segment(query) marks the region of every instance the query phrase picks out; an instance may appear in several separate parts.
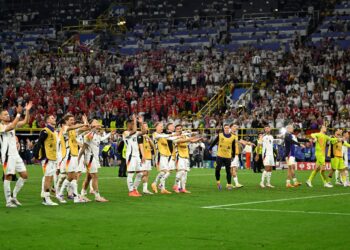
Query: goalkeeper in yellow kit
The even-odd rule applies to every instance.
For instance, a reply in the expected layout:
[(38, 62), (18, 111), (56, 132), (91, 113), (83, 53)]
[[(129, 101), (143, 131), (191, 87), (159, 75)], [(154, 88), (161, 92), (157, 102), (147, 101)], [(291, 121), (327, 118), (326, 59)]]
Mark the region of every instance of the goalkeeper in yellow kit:
[(309, 178), (306, 183), (307, 186), (312, 187), (312, 181), (316, 174), (320, 171), (322, 182), (323, 180), (324, 187), (331, 188), (333, 187), (328, 181), (327, 177), (325, 173), (326, 146), (328, 141), (332, 144), (343, 140), (340, 138), (332, 138), (325, 134), (327, 130), (327, 126), (323, 125), (319, 133), (315, 133), (311, 134), (311, 136), (315, 141), (316, 147), (315, 145), (316, 166), (316, 167), (312, 172)]

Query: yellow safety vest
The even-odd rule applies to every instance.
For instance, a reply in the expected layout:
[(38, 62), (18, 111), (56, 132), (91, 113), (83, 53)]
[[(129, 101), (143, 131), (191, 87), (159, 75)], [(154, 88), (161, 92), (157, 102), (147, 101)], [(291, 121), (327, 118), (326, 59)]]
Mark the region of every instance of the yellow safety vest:
[(232, 155), (232, 143), (235, 139), (235, 137), (231, 134), (229, 138), (225, 137), (223, 133), (220, 133), (219, 135), (218, 150), (217, 155), (218, 157), (231, 159)]
[(116, 121), (111, 121), (110, 124), (110, 128), (116, 128)]
[(104, 146), (102, 151), (104, 152), (108, 152), (111, 147), (111, 145), (107, 145), (105, 146)]
[(126, 148), (127, 150), (126, 144), (124, 144), (122, 152), (122, 158), (126, 159)]
[(152, 150), (151, 146), (149, 142), (146, 138), (147, 137), (143, 136), (143, 142), (144, 156), (146, 160), (151, 160), (152, 158)]
[(178, 156), (182, 158), (189, 158), (189, 153), (188, 142), (177, 143), (177, 148)]
[[(341, 141), (334, 144), (331, 144), (329, 148), (328, 149), (328, 156), (332, 158), (336, 157), (338, 158), (342, 158), (343, 156), (342, 148), (343, 144), (343, 142)], [(335, 138), (337, 137), (333, 137), (331, 138)]]
[[(172, 153), (170, 151), (168, 143), (166, 138), (159, 138), (159, 139), (154, 141), (156, 141), (157, 148), (159, 153), (164, 156), (168, 157), (172, 155)], [(154, 134), (154, 139), (157, 133), (155, 131)]]
[(70, 150), (70, 154), (73, 156), (78, 156), (78, 143), (76, 137), (77, 137), (76, 132), (75, 130), (71, 130), (68, 132), (68, 136), (69, 140), (68, 141)]
[(57, 137), (56, 133), (51, 131), (50, 129), (46, 127), (46, 128), (43, 129), (47, 132), (48, 136), (45, 140), (44, 142), (44, 146), (46, 157), (46, 158), (50, 160), (55, 161), (57, 160)]

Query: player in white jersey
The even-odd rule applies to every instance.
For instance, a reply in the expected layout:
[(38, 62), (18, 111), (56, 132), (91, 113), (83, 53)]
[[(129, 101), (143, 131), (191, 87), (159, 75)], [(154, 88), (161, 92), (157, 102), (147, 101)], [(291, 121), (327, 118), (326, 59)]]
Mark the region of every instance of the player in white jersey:
[(159, 172), (151, 186), (153, 191), (157, 194), (157, 184), (159, 180), (160, 184), (158, 187), (161, 191), (162, 194), (172, 194), (166, 188), (165, 183), (166, 179), (170, 176), (170, 169), (172, 169), (171, 161), (173, 152), (172, 151), (172, 146), (173, 142), (177, 137), (171, 134), (167, 134), (163, 133), (163, 124), (164, 123), (160, 122), (155, 125), (156, 130), (153, 134), (152, 138), (153, 136), (154, 143), (156, 150), (156, 165)]
[(231, 132), (235, 139), (234, 141), (234, 145), (235, 145), (232, 150), (232, 156), (233, 158), (231, 162), (231, 174), (233, 178), (234, 182), (235, 185), (232, 187), (237, 188), (241, 188), (244, 186), (240, 184), (238, 180), (237, 169), (238, 169), (240, 164), (239, 161), (239, 156), (241, 152), (240, 145), (238, 144), (244, 145), (248, 145), (255, 146), (254, 144), (248, 141), (242, 140), (244, 139), (239, 140), (237, 135), (238, 125), (234, 124), (232, 124), (231, 127)]
[[(262, 152), (263, 162), (265, 169), (262, 174), (260, 185), (263, 188), (267, 187), (271, 188), (275, 188), (271, 184), (272, 167), (275, 166), (275, 162), (273, 149), (274, 139), (272, 135), (270, 134), (271, 130), (270, 126), (267, 124), (264, 128), (265, 133), (262, 140)], [(266, 186), (265, 183), (265, 178), (266, 180)]]
[[(82, 161), (79, 161), (78, 167), (77, 170), (78, 176), (77, 180), (79, 181), (80, 177), (82, 173), (86, 173), (86, 167), (84, 163), (85, 162), (84, 155), (83, 153), (82, 157)], [(84, 133), (80, 134), (77, 136), (77, 140), (79, 147), (79, 153), (80, 153), (85, 141), (85, 135), (89, 132), (87, 131)]]
[[(141, 161), (140, 156), (140, 150), (142, 155), (144, 155), (143, 151), (143, 147), (140, 147), (137, 139), (139, 134), (137, 131), (137, 119), (135, 115), (133, 115), (131, 120), (127, 120), (127, 130), (123, 132), (122, 136), (126, 147), (126, 151), (127, 173), (127, 184), (129, 192), (129, 196), (136, 197), (142, 196), (137, 189), (141, 182), (143, 174), (141, 169), (141, 165), (144, 161), (144, 157)], [(135, 181), (132, 179), (136, 173)]]
[(89, 185), (90, 181), (92, 181), (92, 185), (94, 192), (95, 197), (95, 201), (100, 202), (108, 202), (108, 200), (100, 196), (98, 185), (98, 170), (100, 167), (99, 157), (100, 145), (101, 141), (107, 140), (110, 136), (115, 134), (115, 131), (112, 132), (102, 137), (101, 134), (101, 126), (97, 120), (93, 120), (90, 125), (92, 129), (88, 134), (84, 136), (84, 143), (80, 151), (78, 159), (79, 165), (85, 159), (84, 165), (86, 165), (86, 169), (87, 173), (83, 184), (81, 192), (81, 196), (87, 200), (86, 196), (87, 194), (87, 189)]
[(184, 135), (182, 129), (182, 125), (178, 124), (175, 128), (177, 139), (174, 140), (174, 144), (176, 153), (176, 168), (177, 172), (176, 173), (175, 184), (173, 187), (174, 192), (177, 193), (189, 193), (191, 192), (186, 189), (187, 179), (187, 175), (190, 170), (189, 153), (189, 149), (188, 147), (189, 143), (194, 143), (198, 142), (202, 140), (202, 138), (190, 137)]
[[(1, 159), (3, 164), (4, 180), (4, 191), (6, 203), (6, 207), (16, 207), (22, 205), (17, 199), (17, 195), (23, 186), (26, 181), (28, 177), (27, 171), (23, 161), (20, 156), (17, 149), (16, 144), (15, 128), (19, 128), (27, 124), (30, 118), (30, 110), (32, 107), (32, 102), (27, 103), (25, 108), (26, 112), (24, 120), (20, 121), (21, 114), (24, 109), (20, 106), (17, 107), (17, 113), (16, 117), (12, 122), (9, 113), (5, 110), (0, 111), (0, 133), (1, 155)], [(12, 176), (16, 174), (17, 171), (20, 176), (17, 181), (11, 197), (11, 182)]]
[(62, 127), (63, 131), (63, 134), (67, 150), (66, 155), (62, 162), (63, 166), (65, 166), (65, 170), (67, 173), (67, 178), (63, 182), (59, 193), (55, 196), (61, 203), (65, 203), (63, 196), (65, 189), (70, 190), (72, 187), (74, 203), (78, 203), (85, 202), (80, 196), (78, 192), (77, 176), (78, 160), (78, 156), (79, 152), (78, 145), (76, 138), (77, 134), (88, 130), (88, 125), (87, 117), (84, 115), (82, 116), (83, 124), (75, 124), (75, 120), (74, 116), (70, 115), (66, 115), (63, 119), (64, 123)]
[(61, 167), (63, 158), (62, 153), (62, 147), (64, 146), (66, 146), (61, 144), (62, 129), (60, 125), (59, 126), (56, 131), (57, 137), (57, 169), (56, 174), (54, 178), (55, 188), (55, 193), (58, 194), (61, 186), (63, 182), (66, 177), (66, 173), (61, 173)]

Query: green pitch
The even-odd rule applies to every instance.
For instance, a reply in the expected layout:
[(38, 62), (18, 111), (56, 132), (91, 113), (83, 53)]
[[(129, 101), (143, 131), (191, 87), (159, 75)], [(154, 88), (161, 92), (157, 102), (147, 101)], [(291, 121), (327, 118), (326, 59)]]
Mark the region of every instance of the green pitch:
[[(350, 188), (338, 187), (329, 190), (322, 187), (320, 177), (316, 176), (313, 189), (303, 186), (293, 189), (285, 189), (285, 171), (273, 171), (272, 183), (277, 187), (273, 190), (258, 188), (261, 175), (246, 171), (239, 171), (240, 182), (246, 186), (242, 189), (229, 191), (216, 189), (214, 170), (204, 169), (195, 169), (189, 173), (188, 188), (193, 194), (178, 194), (145, 196), (138, 198), (127, 196), (126, 179), (116, 178), (117, 168), (100, 168), (100, 190), (102, 195), (111, 201), (107, 203), (74, 204), (70, 202), (56, 207), (46, 207), (41, 204), (40, 194), (41, 168), (36, 165), (29, 168), (30, 179), (24, 187), (18, 197), (24, 206), (13, 209), (5, 208), (2, 183), (0, 189), (1, 193), (0, 200), (0, 235), (1, 249), (261, 249), (349, 249), (350, 203)], [(305, 182), (309, 172), (297, 172), (300, 181)], [(168, 187), (172, 186), (174, 179), (174, 173), (168, 180)], [(222, 183), (226, 184), (224, 171), (222, 171)], [(156, 173), (152, 172), (152, 180)]]

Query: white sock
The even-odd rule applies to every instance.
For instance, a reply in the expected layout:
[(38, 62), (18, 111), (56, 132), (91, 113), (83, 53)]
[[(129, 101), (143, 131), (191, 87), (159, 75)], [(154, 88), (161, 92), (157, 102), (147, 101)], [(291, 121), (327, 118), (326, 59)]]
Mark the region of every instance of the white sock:
[(66, 177), (66, 175), (64, 174), (59, 174), (56, 185), (56, 194), (59, 194), (60, 190), (61, 187), (63, 182)]
[(156, 177), (153, 183), (157, 184), (161, 179), (163, 177), (164, 173), (165, 172), (159, 172)]
[(144, 183), (143, 184), (143, 192), (147, 192), (148, 190), (148, 183), (146, 182)]
[(176, 173), (175, 184), (179, 189), (181, 184), (181, 182), (180, 184), (182, 176), (184, 172), (183, 171), (179, 171)]
[(265, 177), (266, 179), (267, 173), (265, 169), (262, 174), (261, 181), (263, 184), (265, 181)]
[(235, 184), (235, 185), (239, 184), (238, 179), (238, 177), (237, 176), (233, 178), (233, 180)]
[(24, 178), (19, 177), (16, 183), (15, 187), (13, 191), (13, 198), (16, 198), (17, 196), (17, 195), (22, 188), (24, 184), (26, 181), (26, 179), (22, 179)]
[(165, 189), (166, 185), (165, 184), (166, 179), (169, 177), (170, 173), (168, 172), (164, 173), (164, 174), (160, 180), (161, 185), (161, 189)]
[(297, 178), (293, 178), (293, 182), (296, 183), (297, 182)]
[(181, 186), (183, 190), (186, 190), (187, 178), (187, 172), (185, 171), (182, 176), (181, 181)]
[(266, 177), (267, 175), (267, 184), (269, 184), (270, 186), (271, 182), (271, 178), (272, 172), (267, 172)]
[(62, 184), (59, 194), (61, 196), (65, 195), (64, 194), (65, 189), (66, 191), (66, 187), (67, 189), (69, 185), (70, 187), (70, 181), (69, 183), (68, 179), (65, 179)]
[(100, 195), (98, 191), (96, 191), (94, 192), (95, 198), (96, 199), (100, 198)]
[(92, 183), (92, 179), (89, 184), (90, 190), (90, 191), (94, 191)]
[(339, 172), (337, 169), (335, 172), (335, 178), (336, 182), (339, 182), (340, 181), (339, 176)]
[(42, 179), (41, 192), (43, 198), (44, 196), (45, 191), (44, 186), (45, 180), (45, 176), (43, 176)]
[(50, 192), (43, 192), (43, 197), (45, 201), (46, 202), (51, 201), (50, 196)]
[(82, 188), (81, 192), (81, 196), (86, 196), (87, 195), (87, 191), (86, 190)]
[[(67, 188), (67, 191), (69, 196), (74, 195), (74, 187), (75, 186), (71, 185)], [(73, 179), (71, 182), (72, 184)]]
[(11, 181), (7, 180), (4, 180), (4, 191), (5, 199), (7, 203), (11, 201)]
[(291, 182), (288, 178), (287, 180), (287, 184), (290, 184)]
[(135, 178), (134, 185), (134, 189), (137, 190), (140, 184), (142, 179), (143, 173), (137, 173)]
[(127, 173), (127, 184), (129, 192), (132, 192), (134, 190), (133, 187), (133, 179), (134, 173)]
[(78, 190), (77, 179), (76, 181), (75, 179), (70, 182), (71, 183), (70, 186), (74, 197), (78, 197), (79, 196), (78, 194)]

